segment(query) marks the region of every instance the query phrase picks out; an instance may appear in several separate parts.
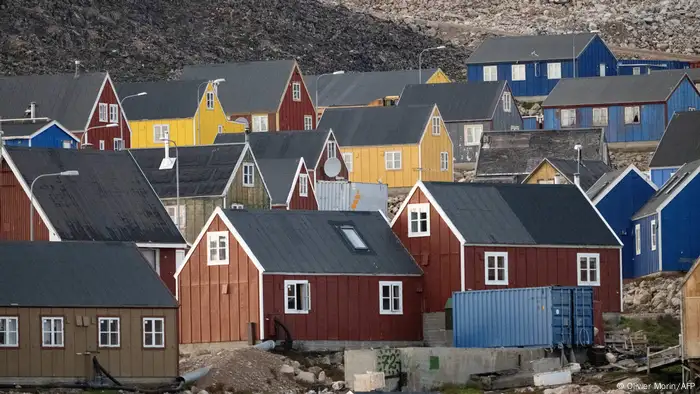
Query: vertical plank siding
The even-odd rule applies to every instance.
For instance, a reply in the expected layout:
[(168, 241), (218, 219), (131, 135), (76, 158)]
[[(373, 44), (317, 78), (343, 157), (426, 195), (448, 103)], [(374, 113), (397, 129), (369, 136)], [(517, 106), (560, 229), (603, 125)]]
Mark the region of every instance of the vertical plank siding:
[(292, 190), (292, 194), (289, 205), (289, 209), (300, 210), (318, 210), (318, 203), (316, 197), (313, 183), (313, 179), (308, 173), (304, 165), (299, 173), (308, 175), (307, 186), (307, 196), (303, 198), (300, 194), (300, 180), (297, 178)]
[[(328, 154), (327, 143), (324, 148), (318, 161), (318, 164), (315, 169), (311, 167), (317, 164), (315, 163), (305, 163), (309, 168), (310, 176), (312, 180), (315, 174), (315, 181), (336, 181), (335, 177), (332, 178), (325, 175), (324, 167), (326, 162), (328, 159)], [(349, 177), (348, 169), (342, 155), (340, 148), (336, 144), (336, 158), (340, 161), (341, 165), (341, 169), (337, 177), (341, 177), (347, 180)], [(332, 135), (329, 139), (329, 141), (337, 141)]]
[[(0, 240), (14, 241), (30, 239), (30, 225), (29, 221), (30, 209), (30, 200), (5, 160), (0, 167)], [(48, 229), (41, 218), (37, 209), (34, 209), (34, 239), (38, 240), (49, 241), (49, 236)], [(41, 187), (40, 180), (35, 186), (37, 189)]]
[(507, 113), (504, 109), (503, 96), (498, 102), (492, 119), (493, 129), (496, 130), (510, 130), (514, 126), (518, 128), (518, 130), (523, 130), (523, 120), (509, 85), (506, 85), (505, 92), (511, 93), (510, 100), (509, 98), (511, 111)]
[[(226, 196), (226, 208), (230, 208), (232, 204), (236, 203), (243, 204), (245, 208), (252, 209), (269, 209), (270, 205), (270, 197), (263, 181), (263, 178), (257, 166), (254, 167), (254, 187), (247, 187), (243, 186), (243, 165), (241, 165), (235, 175)], [(248, 151), (245, 156), (242, 163), (254, 163), (252, 154)], [(198, 227), (197, 232), (198, 233), (204, 223)], [(206, 216), (206, 220), (210, 216)]]
[(662, 211), (658, 235), (662, 239), (659, 243), (662, 262), (662, 270), (667, 271), (687, 271), (691, 268), (694, 261), (700, 254), (700, 242), (698, 242), (698, 229), (697, 225), (700, 221), (700, 211), (696, 208), (700, 194), (700, 177), (696, 175), (683, 189)]
[[(654, 214), (649, 216), (633, 221), (632, 232), (632, 237), (633, 269), (632, 276), (637, 277), (647, 275), (659, 271), (659, 243), (657, 239), (657, 249), (654, 251), (651, 250), (651, 221), (655, 219), (659, 227), (658, 215)], [(639, 255), (636, 254), (636, 248), (635, 227), (638, 223), (640, 226), (640, 236), (641, 246)], [(659, 230), (658, 234), (662, 234)]]
[[(112, 128), (96, 128), (89, 131), (87, 137), (88, 142), (92, 144), (91, 149), (99, 149), (99, 140), (105, 141), (105, 150), (113, 150), (113, 138), (120, 138), (120, 127), (114, 127)], [(109, 80), (107, 80), (101, 93), (98, 102), (99, 103), (113, 104), (120, 105), (113, 87)], [(124, 118), (121, 107), (119, 109), (119, 121), (123, 135), (125, 149), (131, 147), (131, 134), (128, 122)], [(102, 125), (103, 126), (111, 122), (99, 122), (99, 104), (97, 104), (93, 112), (90, 116), (88, 124), (88, 128)]]
[[(441, 181), (452, 182), (454, 178), (453, 166), (454, 162), (453, 157), (453, 144), (451, 140), (447, 129), (437, 108), (435, 108), (428, 123), (428, 125), (424, 130), (422, 139), (419, 146), (421, 157), (419, 172), (420, 179), (427, 181)], [(440, 131), (439, 135), (432, 135), (432, 117), (440, 115)], [(441, 152), (447, 152), (448, 156), (448, 166), (446, 171), (442, 171), (441, 166)]]
[(681, 334), (682, 346), (684, 353), (684, 358), (689, 359), (696, 359), (700, 358), (700, 271), (696, 268), (691, 272), (689, 277), (682, 287), (682, 330)]
[(163, 281), (174, 296), (176, 293), (176, 284), (174, 276), (177, 267), (176, 254), (177, 249), (168, 248), (159, 249), (159, 262), (160, 276)]
[(681, 82), (674, 92), (670, 96), (667, 102), (667, 124), (670, 122), (675, 112), (680, 112), (687, 111), (691, 109), (696, 110), (700, 109), (700, 95), (691, 81), (686, 77)]
[(467, 145), (465, 135), (465, 130), (467, 125), (476, 125), (481, 124), (484, 132), (492, 130), (492, 121), (485, 121), (483, 122), (446, 122), (446, 126), (453, 144), (453, 152), (455, 163), (475, 163), (477, 159), (480, 147), (478, 143), (477, 144)]
[[(313, 129), (316, 129), (316, 119), (314, 106), (300, 72), (297, 66), (295, 66), (290, 80), (284, 93), (279, 110), (279, 131), (292, 130), (304, 130), (304, 115), (313, 116)], [(301, 86), (301, 101), (294, 101), (292, 95), (292, 83), (299, 82)]]
[[(353, 170), (350, 174), (350, 181), (355, 182), (376, 183), (380, 181), (386, 184), (391, 188), (398, 187), (411, 187), (417, 182), (419, 173), (418, 169), (419, 165), (418, 159), (419, 153), (419, 146), (416, 144), (412, 145), (396, 145), (359, 147), (339, 147), (343, 153), (352, 153), (353, 157)], [(402, 161), (402, 168), (398, 170), (386, 170), (385, 159), (385, 151), (401, 151)]]
[[(223, 201), (223, 197), (204, 197), (200, 198), (180, 198), (180, 205), (185, 207), (185, 227), (183, 233), (185, 240), (189, 243), (194, 242), (199, 233), (217, 206), (222, 206)], [(177, 199), (169, 198), (161, 200), (166, 207), (172, 206), (177, 207)]]
[(650, 169), (650, 173), (652, 182), (659, 188), (663, 186), (680, 167), (676, 167), (672, 168), (666, 168)]

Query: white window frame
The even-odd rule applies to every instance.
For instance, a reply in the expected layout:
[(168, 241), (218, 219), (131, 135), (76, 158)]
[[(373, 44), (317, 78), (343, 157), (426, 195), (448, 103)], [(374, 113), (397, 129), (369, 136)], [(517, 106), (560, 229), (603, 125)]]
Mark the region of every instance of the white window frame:
[(313, 130), (313, 115), (304, 115), (304, 130)]
[(434, 136), (439, 136), (440, 134), (440, 117), (438, 116), (433, 116), (431, 119), (432, 130), (431, 133)]
[(292, 99), (297, 102), (301, 101), (301, 83), (299, 82), (293, 82), (292, 85)]
[(554, 79), (561, 79), (561, 63), (557, 62), (553, 62), (555, 63), (547, 63), (547, 78), (551, 80)]
[(98, 108), (99, 114), (99, 121), (102, 122), (108, 122), (108, 104), (106, 103), (99, 103), (99, 110)]
[[(601, 272), (600, 253), (577, 253), (577, 282), (579, 286), (600, 286), (600, 276)], [(587, 273), (587, 280), (582, 280), (582, 276), (581, 274), (584, 269), (581, 264), (581, 260), (585, 258), (586, 260), (586, 266), (585, 270)], [(595, 259), (596, 265), (595, 270), (591, 269), (590, 259)], [(590, 280), (591, 272), (595, 272), (596, 280), (592, 281)]]
[[(480, 146), (480, 138), (483, 132), (483, 124), (469, 124), (464, 126), (464, 142), (465, 146)], [(472, 142), (469, 142), (470, 138), (468, 137), (471, 135)]]
[[(641, 122), (641, 110), (640, 106), (627, 106), (625, 107), (624, 108), (624, 123), (625, 125), (634, 124), (640, 124)], [(635, 123), (634, 119), (635, 111), (637, 114), (637, 120)], [(628, 111), (630, 114), (630, 120), (628, 120)]]
[[(574, 127), (576, 124), (577, 120), (577, 116), (576, 109), (561, 109), (560, 112), (560, 125), (562, 128), (567, 127)], [(565, 119), (567, 120), (566, 125), (565, 123)], [(567, 116), (564, 115), (567, 114)], [(573, 116), (570, 115), (573, 114)]]
[(242, 185), (245, 187), (255, 187), (255, 167), (254, 163), (243, 163), (242, 170)]
[(502, 97), (503, 105), (503, 111), (509, 114), (512, 110), (511, 92), (504, 92)]
[(511, 73), (512, 75), (511, 80), (514, 81), (525, 81), (526, 79), (526, 65), (524, 64), (515, 64), (511, 66)]
[[(186, 228), (186, 204), (180, 204), (180, 214), (178, 226), (181, 231)], [(177, 214), (177, 205), (166, 205), (165, 207), (168, 214), (173, 222), (176, 223), (175, 218), (176, 220)]]
[[(403, 315), (403, 296), (402, 281), (379, 281), (379, 307), (380, 315)], [(389, 297), (385, 297), (383, 291), (387, 286), (389, 289)], [(389, 309), (384, 308), (383, 300), (389, 300)], [(394, 289), (398, 287), (398, 296), (394, 296)], [(395, 308), (394, 303), (398, 299), (398, 308)]]
[[(65, 341), (65, 323), (63, 317), (49, 316), (42, 316), (41, 319), (42, 335), (41, 339), (42, 347), (48, 348), (55, 347), (60, 348), (64, 347)], [(50, 324), (50, 330), (46, 331), (44, 324), (47, 320)], [(47, 333), (50, 337), (50, 343), (46, 344), (44, 340)], [(60, 322), (60, 329), (56, 329), (56, 322)]]
[(348, 172), (353, 172), (353, 164), (354, 166), (353, 159), (353, 153), (351, 152), (344, 152), (346, 153), (342, 153), (342, 156), (346, 166), (348, 170)]
[(252, 131), (255, 132), (265, 132), (269, 131), (269, 119), (267, 114), (263, 115), (253, 115), (251, 121), (252, 119)]
[[(592, 108), (592, 122), (593, 126), (608, 126), (609, 122), (608, 115), (608, 107), (601, 107), (597, 108)], [(598, 115), (596, 118), (596, 113)]]
[[(386, 151), (384, 157), (385, 155), (385, 170), (402, 170), (402, 151)], [(398, 167), (396, 166), (398, 161)]]
[[(430, 203), (418, 203), (416, 204), (409, 204), (407, 207), (408, 221), (408, 238), (419, 237), (430, 237)], [(426, 222), (426, 230), (422, 231), (420, 229), (422, 220)], [(412, 231), (412, 226), (413, 222), (417, 222), (417, 231)], [(412, 217), (414, 212), (418, 215), (414, 218)], [(421, 214), (425, 214), (425, 218), (421, 218)]]
[(337, 155), (337, 143), (334, 141), (328, 141), (327, 144), (327, 158), (335, 158)]
[(119, 108), (117, 104), (109, 104), (109, 119), (110, 123), (119, 123)]
[[(207, 235), (206, 252), (207, 250), (207, 266), (224, 265), (229, 265), (229, 235), (228, 231), (215, 231), (213, 232), (208, 232)], [(225, 252), (225, 257), (221, 260), (219, 252), (222, 250), (226, 251)], [(214, 249), (217, 251), (217, 255), (216, 259), (212, 259), (212, 252)], [(220, 243), (220, 238), (224, 236), (224, 244), (223, 247)], [(212, 242), (216, 242), (214, 248), (212, 248)]]
[(119, 138), (114, 138), (113, 141), (113, 150), (118, 151), (123, 150), (124, 148), (123, 139)]
[(641, 255), (641, 225), (639, 224), (635, 224), (635, 254), (637, 255)]
[(606, 76), (606, 70), (607, 68), (605, 63), (600, 63), (599, 66), (599, 76), (603, 77)]
[[(484, 257), (484, 263), (485, 285), (508, 285), (508, 252), (485, 252)], [(498, 267), (498, 258), (502, 256), (504, 265), (502, 269)], [(489, 270), (494, 270), (494, 280), (489, 279)], [(498, 279), (498, 274), (499, 270), (503, 270), (503, 279), (501, 280)], [(494, 267), (492, 268), (489, 267), (489, 259), (493, 257)]]
[(164, 138), (165, 139), (169, 139), (169, 124), (157, 124), (153, 125), (153, 142), (156, 143), (163, 143)]
[[(284, 280), (284, 300), (285, 314), (308, 314), (311, 309), (311, 293), (310, 284), (308, 280)], [(305, 294), (302, 294), (301, 309), (297, 309), (296, 307), (298, 304), (296, 288), (299, 285), (305, 286), (302, 289), (306, 289)], [(295, 291), (293, 297), (288, 294), (288, 286), (295, 286)], [(289, 308), (289, 302), (290, 298), (293, 298), (295, 307), (293, 309)]]
[[(0, 322), (3, 322), (4, 329), (0, 333), (4, 334), (4, 343), (0, 342), (0, 348), (15, 348), (19, 347), (19, 316), (0, 316)], [(13, 330), (10, 329), (10, 322), (14, 322), (15, 329)], [(14, 342), (10, 342), (10, 335), (14, 333)]]
[(518, 131), (520, 130), (520, 126), (518, 125), (511, 125), (510, 128), (511, 131)]
[(299, 196), (302, 197), (308, 197), (308, 174), (300, 174), (299, 177)]
[(650, 227), (650, 231), (651, 241), (650, 246), (651, 244), (651, 250), (654, 251), (657, 249), (657, 240), (658, 232), (657, 221), (654, 219), (655, 220), (651, 220)]
[[(159, 317), (146, 317), (142, 319), (142, 338), (143, 348), (165, 348), (165, 318)], [(149, 331), (147, 331), (146, 326), (148, 322), (151, 322), (152, 329)], [(151, 344), (147, 344), (147, 334), (150, 334), (152, 342)], [(159, 334), (161, 337), (161, 343), (158, 345), (156, 339)], [(161, 326), (161, 331), (157, 330), (156, 323), (159, 322)]]
[(633, 67), (632, 71), (632, 75), (641, 75), (641, 67)]
[(493, 65), (489, 66), (483, 66), (483, 81), (496, 81), (498, 80), (498, 76), (497, 67), (496, 65)]
[[(103, 348), (120, 347), (120, 318), (116, 317), (98, 317), (98, 347)], [(111, 343), (111, 335), (116, 333), (116, 343)], [(116, 321), (116, 331), (112, 331), (111, 326), (113, 321)], [(107, 331), (102, 330), (102, 325), (103, 321), (107, 323)], [(108, 339), (107, 343), (103, 342), (102, 335), (106, 334)]]
[(222, 134), (223, 132), (223, 125), (218, 125), (217, 128), (217, 132), (218, 134)]
[(213, 110), (215, 105), (214, 92), (210, 91), (207, 91), (205, 95), (206, 107), (207, 110)]
[(449, 153), (447, 152), (441, 152), (440, 155), (440, 171), (448, 171), (449, 169)]
[(100, 150), (104, 151), (105, 149), (105, 141), (103, 140), (99, 140), (99, 150)]

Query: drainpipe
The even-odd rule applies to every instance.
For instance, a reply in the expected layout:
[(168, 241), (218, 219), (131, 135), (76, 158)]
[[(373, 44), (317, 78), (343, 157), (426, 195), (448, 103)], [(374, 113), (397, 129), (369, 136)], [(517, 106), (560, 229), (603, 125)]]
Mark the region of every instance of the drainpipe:
[(574, 148), (577, 152), (577, 170), (575, 174), (574, 175), (574, 184), (580, 188), (580, 175), (581, 155), (582, 145), (578, 144), (576, 144)]

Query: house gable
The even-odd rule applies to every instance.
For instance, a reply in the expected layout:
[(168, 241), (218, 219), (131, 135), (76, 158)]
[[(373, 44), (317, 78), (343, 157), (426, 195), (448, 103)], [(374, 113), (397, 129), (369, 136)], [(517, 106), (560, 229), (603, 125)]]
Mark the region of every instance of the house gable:
[[(428, 120), (419, 144), (419, 179), (427, 181), (454, 181), (453, 164), (453, 143), (439, 110), (435, 105)], [(439, 117), (439, 135), (433, 135), (432, 131), (433, 127), (432, 122), (434, 117)], [(447, 153), (447, 167), (444, 171), (441, 162), (443, 153)]]
[[(316, 129), (317, 121), (316, 110), (297, 63), (295, 61), (281, 99), (280, 104), (277, 110), (277, 118), (278, 126), (277, 130), (304, 130), (304, 116), (312, 116), (312, 129)], [(296, 83), (300, 84), (300, 99), (296, 102), (293, 97), (293, 91), (292, 86)]]
[[(91, 111), (84, 130), (76, 130), (79, 132), (83, 142), (87, 141), (91, 144), (93, 149), (100, 149), (99, 141), (104, 141), (105, 150), (114, 150), (114, 139), (120, 138), (123, 140), (124, 148), (129, 148), (131, 145), (131, 131), (128, 121), (120, 104), (119, 98), (109, 75), (107, 74)], [(109, 106), (114, 105), (118, 106), (119, 122), (118, 120), (119, 127), (108, 128), (100, 127), (110, 123)], [(99, 103), (108, 104), (107, 113), (107, 121), (100, 121), (99, 116)], [(82, 137), (83, 133), (89, 129), (87, 136)]]
[[(247, 145), (237, 164), (233, 173), (225, 190), (225, 208), (231, 208), (232, 204), (242, 204), (244, 208), (263, 209), (269, 209), (271, 202), (270, 194), (253, 152), (248, 145)], [(254, 163), (254, 187), (248, 187), (243, 185), (243, 163)]]
[[(315, 182), (320, 180), (327, 181), (333, 181), (337, 178), (341, 178), (349, 181), (349, 171), (344, 159), (341, 149), (332, 130), (329, 130), (328, 137), (325, 142), (322, 150), (313, 168), (308, 169), (311, 177)], [(328, 159), (328, 141), (332, 141), (336, 143), (336, 151), (335, 158), (339, 160), (341, 165), (340, 171), (336, 177), (329, 177), (325, 174), (324, 167)]]
[[(296, 173), (290, 189), (290, 193), (287, 199), (287, 209), (318, 210), (318, 203), (313, 183), (313, 179), (310, 177), (303, 159), (301, 159)], [(306, 196), (302, 196), (300, 192), (301, 188), (300, 177), (303, 173), (307, 178), (306, 192), (307, 190)]]

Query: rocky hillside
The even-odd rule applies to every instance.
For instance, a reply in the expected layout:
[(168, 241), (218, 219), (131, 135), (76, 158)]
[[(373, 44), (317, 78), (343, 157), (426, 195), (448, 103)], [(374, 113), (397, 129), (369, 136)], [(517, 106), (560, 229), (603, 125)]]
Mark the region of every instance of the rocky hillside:
[[(315, 0), (40, 0), (29, 2), (22, 0), (0, 0), (0, 75), (65, 72), (73, 71), (75, 59), (81, 60), (88, 71), (107, 70), (118, 80), (143, 80), (171, 77), (184, 65), (196, 63), (297, 58), (306, 74), (339, 70), (360, 71), (417, 68), (418, 49), (444, 44), (440, 39), (424, 35), (402, 22), (391, 22), (351, 11), (342, 6), (324, 5)], [(452, 47), (443, 51), (434, 51), (424, 56), (424, 66), (441, 65), (450, 75), (460, 75), (468, 53), (467, 49)]]
[(681, 298), (680, 291), (682, 284), (683, 276), (659, 276), (654, 278), (634, 281), (625, 285), (623, 297), (624, 305), (624, 309), (626, 313), (654, 313), (671, 315), (678, 317), (680, 313)]

